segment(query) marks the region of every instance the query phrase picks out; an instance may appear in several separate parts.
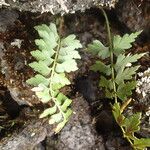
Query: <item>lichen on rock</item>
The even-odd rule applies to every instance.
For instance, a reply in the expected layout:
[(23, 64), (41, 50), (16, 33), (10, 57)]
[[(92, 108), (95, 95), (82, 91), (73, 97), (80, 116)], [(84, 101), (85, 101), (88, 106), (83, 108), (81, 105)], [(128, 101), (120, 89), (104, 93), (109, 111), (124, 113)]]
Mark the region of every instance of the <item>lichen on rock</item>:
[(80, 10), (80, 11), (84, 11), (92, 7), (96, 7), (100, 6), (109, 8), (114, 7), (118, 0), (14, 0), (8, 0), (6, 4), (4, 0), (4, 2), (0, 5), (6, 5), (12, 8), (15, 8), (21, 11), (39, 12), (43, 13), (46, 12), (50, 12), (55, 15), (56, 14), (60, 13), (63, 14), (69, 13), (73, 13)]

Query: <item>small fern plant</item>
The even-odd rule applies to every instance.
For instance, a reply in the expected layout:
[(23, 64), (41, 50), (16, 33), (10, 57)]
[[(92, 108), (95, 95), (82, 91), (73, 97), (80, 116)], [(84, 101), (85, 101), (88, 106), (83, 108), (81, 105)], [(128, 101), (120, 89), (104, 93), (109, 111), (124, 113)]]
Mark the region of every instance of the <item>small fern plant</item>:
[[(115, 102), (112, 106), (112, 111), (115, 119), (118, 124), (121, 128), (124, 136), (130, 143), (134, 149), (138, 150), (142, 150), (150, 146), (150, 139), (143, 138), (139, 139), (134, 135), (135, 132), (140, 130), (140, 126), (141, 113), (137, 113), (127, 117), (123, 115), (123, 113), (125, 109), (131, 101), (132, 100), (127, 98), (132, 94), (132, 90), (135, 89), (136, 85), (136, 80), (132, 79), (139, 67), (138, 65), (136, 66), (132, 66), (132, 63), (137, 62), (137, 60), (141, 58), (145, 53), (137, 54), (134, 55), (130, 54), (126, 54), (125, 51), (132, 47), (131, 43), (132, 44), (140, 33), (141, 33), (141, 31), (130, 34), (126, 34), (122, 37), (118, 35), (117, 35), (112, 38), (110, 30), (109, 23), (107, 16), (104, 10), (101, 8), (102, 11), (106, 20), (107, 29), (108, 35), (109, 46), (108, 47), (104, 46), (101, 42), (97, 40), (93, 41), (93, 43), (88, 45), (88, 50), (93, 54), (99, 57), (99, 58), (93, 66), (91, 66), (91, 70), (96, 71), (94, 72), (99, 72), (103, 75), (100, 76), (99, 86), (103, 88), (105, 92), (105, 96), (108, 98), (116, 100), (115, 101)], [(104, 60), (109, 63), (104, 63), (100, 60)], [(121, 100), (122, 102), (119, 101)]]
[(40, 37), (40, 39), (36, 39), (35, 42), (38, 48), (37, 50), (31, 51), (31, 55), (35, 58), (35, 61), (29, 64), (29, 65), (37, 74), (33, 77), (27, 80), (27, 83), (35, 87), (32, 89), (36, 94), (40, 101), (44, 103), (48, 103), (50, 107), (44, 110), (44, 111), (40, 116), (40, 118), (50, 116), (49, 124), (52, 124), (57, 123), (57, 125), (55, 129), (55, 133), (58, 133), (64, 126), (67, 122), (69, 118), (72, 113), (72, 111), (70, 107), (72, 100), (67, 97), (61, 92), (60, 91), (61, 88), (67, 85), (71, 84), (67, 77), (65, 73), (69, 73), (70, 72), (75, 71), (78, 69), (77, 65), (76, 60), (81, 58), (77, 50), (75, 50), (82, 47), (82, 46), (79, 41), (80, 40), (77, 40), (75, 35), (70, 35), (65, 38), (60, 38), (60, 37), (57, 32), (56, 26), (53, 22), (48, 26), (44, 24), (35, 27)]

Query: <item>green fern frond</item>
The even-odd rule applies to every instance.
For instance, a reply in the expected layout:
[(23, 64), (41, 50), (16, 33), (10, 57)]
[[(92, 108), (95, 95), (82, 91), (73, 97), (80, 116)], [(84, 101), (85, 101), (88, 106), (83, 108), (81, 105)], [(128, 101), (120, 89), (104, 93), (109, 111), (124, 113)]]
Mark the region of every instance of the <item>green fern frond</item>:
[[(104, 88), (106, 98), (110, 98), (115, 100), (114, 104), (112, 105), (112, 109), (113, 115), (116, 121), (120, 127), (122, 131), (124, 139), (125, 137), (134, 149), (137, 150), (143, 150), (150, 146), (150, 138), (148, 139), (144, 138), (140, 139), (135, 136), (135, 132), (139, 131), (140, 129), (140, 125), (141, 113), (137, 113), (132, 115), (133, 116), (124, 116), (123, 113), (124, 110), (129, 104), (132, 100), (131, 97), (129, 100), (128, 97), (132, 94), (132, 90), (135, 89), (136, 85), (136, 81), (133, 80), (133, 76), (136, 72), (139, 67), (140, 66), (136, 66), (132, 67), (132, 64), (142, 57), (145, 53), (132, 55), (131, 54), (125, 55), (125, 50), (126, 50), (132, 47), (131, 43), (132, 44), (140, 33), (141, 33), (141, 31), (134, 33), (130, 34), (126, 34), (122, 37), (118, 35), (116, 36), (112, 39), (109, 23), (107, 15), (105, 11), (100, 7), (102, 11), (106, 21), (108, 36), (109, 48), (106, 48), (101, 42), (96, 40), (91, 45), (90, 43), (88, 47), (89, 51), (95, 55), (97, 55), (102, 59), (109, 58), (110, 60), (110, 64), (105, 65), (104, 63), (100, 61), (96, 61), (96, 62), (91, 68), (92, 71), (103, 73), (100, 78), (99, 86)], [(118, 102), (118, 98), (122, 100), (122, 102)]]
[(111, 74), (111, 70), (110, 65), (106, 65), (102, 62), (100, 61), (96, 61), (94, 65), (92, 65), (90, 69), (96, 72), (100, 72), (105, 74), (109, 76)]
[(120, 83), (124, 83), (125, 80), (129, 80), (132, 79), (132, 76), (135, 75), (136, 72), (140, 66), (136, 66), (132, 67), (124, 69), (124, 71), (118, 71), (120, 72), (116, 75), (115, 82), (119, 85)]
[(95, 55), (97, 55), (101, 58), (104, 59), (110, 57), (109, 47), (105, 47), (99, 40), (94, 40), (93, 43), (88, 45), (88, 51)]
[(134, 90), (136, 86), (136, 81), (132, 80), (134, 81), (129, 81), (131, 82), (127, 81), (129, 82), (119, 84), (117, 88), (117, 93), (116, 93), (119, 98), (124, 101), (125, 100), (126, 100), (128, 96), (132, 95), (132, 90)]
[(27, 80), (27, 83), (35, 87), (32, 89), (36, 94), (39, 99), (44, 103), (52, 102), (51, 103), (52, 107), (46, 109), (40, 116), (40, 118), (50, 116), (50, 118), (49, 123), (52, 124), (57, 123), (57, 126), (55, 130), (56, 133), (60, 131), (64, 126), (72, 113), (72, 110), (69, 108), (72, 101), (59, 91), (60, 89), (66, 85), (69, 85), (70, 83), (65, 74), (65, 72), (70, 73), (68, 72), (75, 71), (78, 69), (76, 61), (76, 59), (81, 59), (80, 55), (76, 49), (81, 48), (82, 46), (79, 41), (80, 40), (77, 40), (75, 35), (69, 35), (68, 37), (61, 39), (58, 34), (57, 32), (56, 25), (52, 23), (51, 22), (50, 26), (43, 24), (35, 27), (41, 39), (37, 39), (36, 38), (35, 43), (38, 47), (38, 49), (34, 51), (31, 51), (31, 55), (37, 60), (29, 64), (29, 65), (32, 69), (38, 73), (33, 77)]
[(121, 54), (126, 50), (132, 47), (132, 45), (131, 45), (135, 40), (141, 33), (143, 31), (139, 31), (139, 32), (132, 33), (129, 35), (130, 34), (126, 34), (122, 37), (118, 35), (114, 36), (113, 41), (113, 51), (116, 56), (119, 56), (117, 55)]
[[(137, 62), (137, 60), (141, 58), (142, 56), (146, 54), (146, 53), (137, 54), (133, 55), (131, 54), (125, 55), (125, 51), (124, 50), (130, 47), (131, 47), (131, 43), (135, 41), (135, 39), (141, 32), (142, 31), (138, 32), (137, 32), (130, 35), (126, 34), (121, 38), (120, 36), (115, 36), (114, 43), (113, 55), (117, 52), (116, 58), (116, 62), (113, 62), (113, 64), (109, 64), (107, 65), (100, 61), (99, 60), (95, 62), (96, 63), (89, 68), (93, 71), (102, 73), (110, 78), (110, 77), (112, 74), (112, 68), (113, 66), (114, 74), (114, 79), (107, 79), (103, 76), (101, 76), (99, 86), (104, 87), (105, 89), (105, 93), (106, 97), (110, 98), (114, 98), (116, 94), (121, 100), (124, 100), (129, 96), (132, 94), (132, 90), (135, 89), (136, 85), (136, 82), (128, 82), (126, 81), (131, 80), (140, 66), (136, 66), (132, 67), (132, 63)], [(109, 48), (105, 47), (100, 41), (96, 40), (91, 44), (89, 44), (88, 49), (89, 51), (95, 55), (97, 55), (102, 59), (104, 59), (110, 57), (110, 53)], [(113, 84), (116, 84), (116, 90), (114, 93), (113, 90)], [(115, 46), (117, 42), (118, 44), (119, 45)]]
[[(126, 34), (122, 37), (119, 35), (114, 36), (113, 41), (113, 53), (117, 56), (125, 52), (125, 50), (126, 50), (132, 47), (132, 45), (131, 45), (135, 40), (138, 36), (139, 35), (140, 35), (142, 31), (138, 31), (140, 32), (136, 32), (129, 35), (130, 34)], [(93, 43), (88, 45), (88, 51), (95, 55), (97, 55), (101, 58), (104, 59), (110, 57), (110, 54), (109, 47), (105, 47), (99, 40), (94, 40)]]
[(139, 139), (135, 139), (134, 142), (133, 146), (137, 149), (140, 150), (145, 150), (146, 147), (150, 147), (150, 138), (143, 138)]
[(117, 58), (117, 60), (115, 66), (114, 65), (115, 70), (117, 73), (124, 70), (124, 68), (128, 66), (128, 63), (130, 67), (131, 63), (137, 62), (138, 58), (139, 59), (147, 53), (142, 53), (140, 54), (136, 54), (134, 55), (128, 54), (126, 57), (125, 54), (120, 54)]

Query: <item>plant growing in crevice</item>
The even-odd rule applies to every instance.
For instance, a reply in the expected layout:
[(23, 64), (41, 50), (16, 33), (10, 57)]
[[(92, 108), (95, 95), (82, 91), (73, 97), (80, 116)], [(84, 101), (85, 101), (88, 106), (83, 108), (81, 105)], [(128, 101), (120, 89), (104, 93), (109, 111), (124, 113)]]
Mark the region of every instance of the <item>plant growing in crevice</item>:
[[(123, 135), (130, 143), (134, 149), (141, 150), (145, 149), (145, 148), (150, 146), (150, 139), (143, 138), (139, 139), (134, 135), (135, 132), (140, 130), (140, 126), (141, 113), (137, 113), (132, 115), (133, 116), (124, 116), (123, 113), (125, 109), (131, 101), (131, 99), (127, 100), (130, 95), (132, 94), (132, 90), (135, 89), (136, 85), (136, 80), (133, 79), (133, 77), (140, 66), (132, 66), (132, 63), (137, 62), (137, 60), (141, 58), (145, 53), (137, 54), (133, 55), (129, 53), (130, 54), (126, 54), (125, 51), (126, 50), (132, 47), (132, 45), (131, 45), (135, 40), (137, 36), (141, 33), (141, 31), (130, 34), (126, 34), (122, 37), (118, 35), (117, 35), (113, 37), (111, 35), (108, 18), (104, 10), (101, 8), (102, 11), (106, 20), (106, 23), (108, 35), (108, 39), (109, 45), (108, 47), (104, 46), (101, 42), (97, 40), (93, 41), (93, 43), (88, 45), (88, 49), (92, 54), (96, 55), (100, 58), (93, 66), (91, 66), (91, 70), (104, 74), (100, 76), (99, 86), (105, 89), (105, 97), (116, 100), (112, 106), (112, 111), (115, 119), (118, 124), (121, 128)], [(100, 59), (104, 60), (110, 60), (109, 63), (103, 63)]]
[(77, 50), (75, 50), (82, 47), (82, 46), (79, 41), (80, 40), (77, 40), (75, 35), (70, 35), (65, 38), (60, 38), (60, 37), (57, 32), (56, 25), (52, 23), (48, 26), (44, 24), (35, 27), (35, 28), (38, 32), (40, 39), (36, 39), (35, 42), (38, 48), (38, 50), (31, 51), (31, 55), (37, 60), (33, 62), (29, 64), (29, 65), (32, 69), (38, 73), (33, 77), (27, 80), (27, 83), (35, 87), (32, 89), (36, 94), (40, 101), (44, 103), (47, 103), (51, 106), (45, 110), (44, 111), (40, 116), (40, 118), (50, 116), (49, 124), (52, 124), (57, 123), (57, 125), (55, 129), (55, 133), (58, 133), (64, 126), (68, 120), (72, 112), (71, 108), (69, 108), (72, 101), (72, 100), (67, 97), (61, 92), (60, 93), (60, 89), (66, 85), (67, 85), (71, 84), (67, 77), (65, 73), (68, 73), (72, 71), (76, 71), (78, 69), (77, 65), (76, 60), (81, 58)]

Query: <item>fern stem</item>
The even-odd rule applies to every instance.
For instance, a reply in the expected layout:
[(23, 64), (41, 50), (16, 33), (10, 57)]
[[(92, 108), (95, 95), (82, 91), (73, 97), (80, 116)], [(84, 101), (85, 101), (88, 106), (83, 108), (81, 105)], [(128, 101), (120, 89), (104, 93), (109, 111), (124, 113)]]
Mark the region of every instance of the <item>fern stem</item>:
[(120, 127), (123, 133), (123, 137), (126, 138), (133, 148), (134, 148), (133, 143), (128, 136), (125, 136), (126, 131), (125, 131), (123, 127), (119, 124)]
[(50, 77), (50, 86), (49, 84), (50, 90), (50, 94), (53, 99), (54, 95), (53, 92), (54, 94), (54, 92), (52, 88), (52, 80), (55, 73), (56, 63), (57, 65), (57, 60), (60, 48), (60, 38), (58, 41), (58, 45), (56, 50), (53, 64)]
[(57, 61), (59, 54), (61, 43), (60, 37), (58, 40), (58, 46), (57, 46), (55, 55), (53, 65), (51, 72), (50, 79), (50, 83), (49, 88), (50, 90), (50, 94), (52, 98), (51, 97), (52, 100), (55, 104), (63, 116), (64, 120), (66, 120), (65, 115), (61, 108), (57, 103), (55, 99), (56, 99), (54, 95), (54, 92), (52, 88), (52, 80), (55, 73), (56, 65), (57, 65)]
[[(60, 37), (58, 40), (58, 45), (56, 51), (55, 58), (54, 56), (54, 61), (52, 69), (50, 78), (52, 79), (55, 73), (55, 69), (57, 64), (57, 61), (60, 49), (61, 42), (60, 41)], [(51, 83), (51, 82), (50, 81), (50, 83)]]
[(111, 34), (110, 27), (109, 23), (108, 18), (105, 11), (102, 7), (100, 7), (101, 11), (102, 11), (106, 21), (107, 32), (108, 34), (109, 48), (110, 53), (111, 65), (111, 71), (113, 86), (114, 93), (115, 97), (114, 95), (115, 99), (115, 103), (117, 103), (116, 87), (115, 78), (114, 64), (114, 60), (113, 47), (112, 38)]

